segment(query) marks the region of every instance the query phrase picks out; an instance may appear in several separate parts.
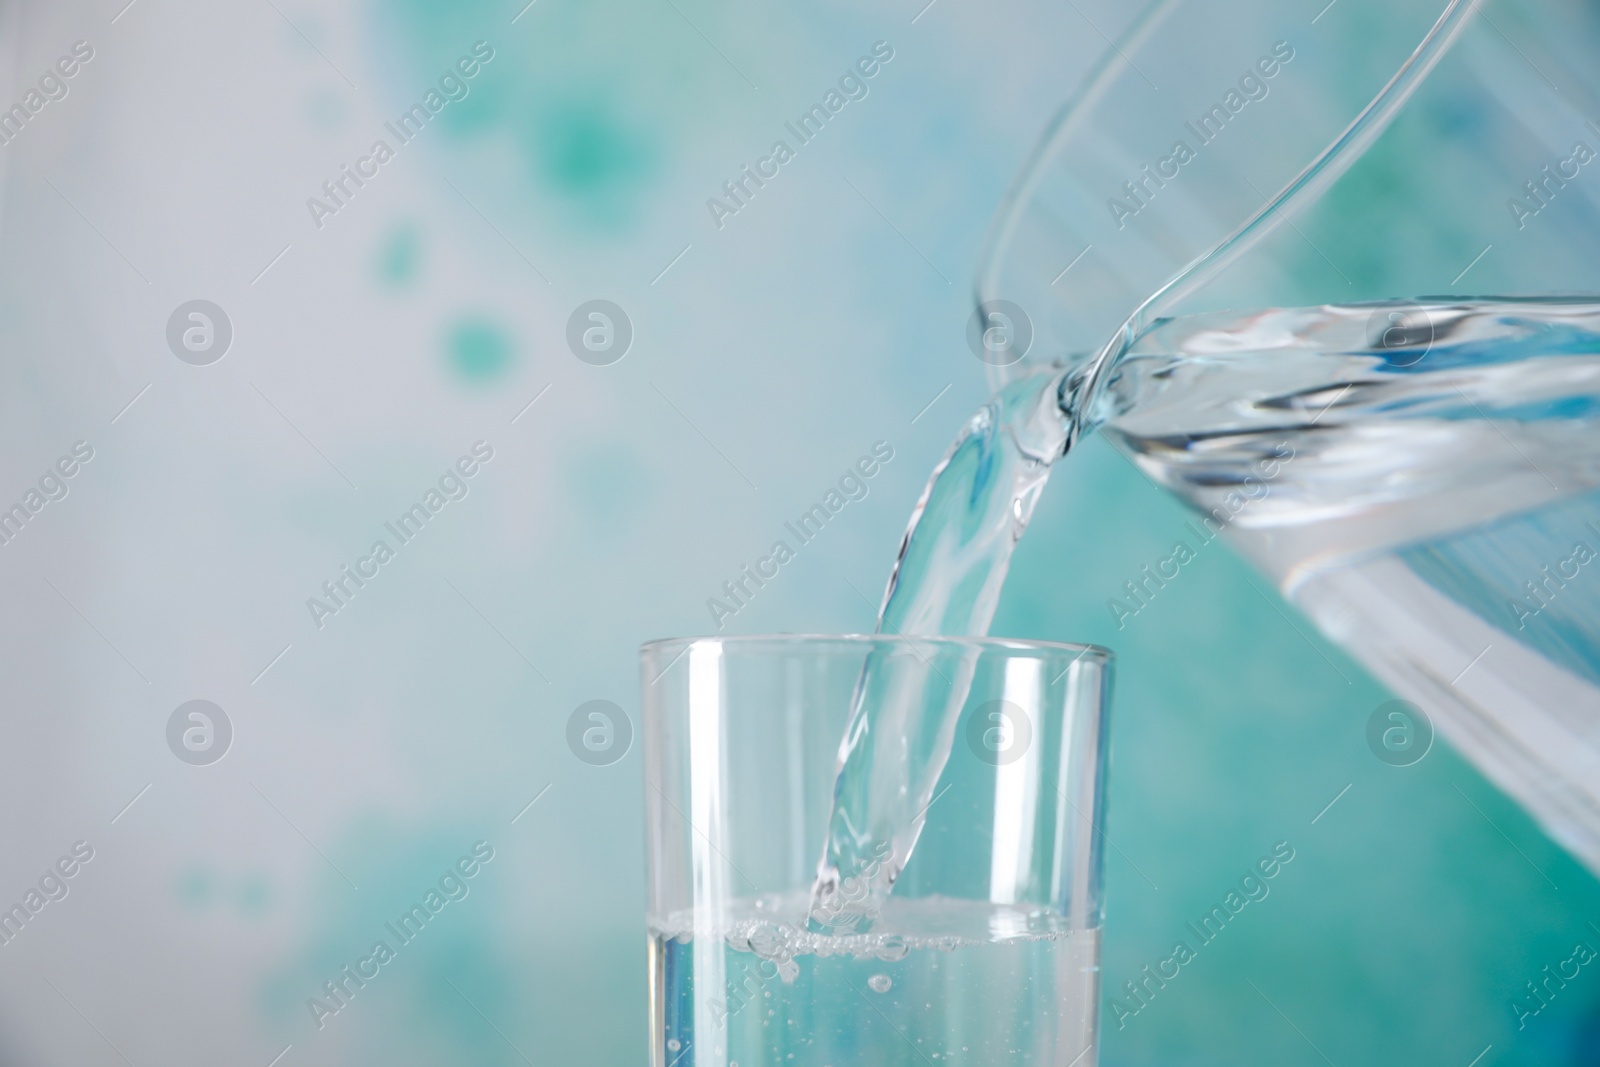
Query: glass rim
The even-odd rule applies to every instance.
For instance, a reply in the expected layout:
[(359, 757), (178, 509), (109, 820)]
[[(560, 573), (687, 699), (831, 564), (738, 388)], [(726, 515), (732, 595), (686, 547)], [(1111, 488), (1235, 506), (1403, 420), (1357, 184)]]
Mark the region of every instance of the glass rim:
[(1116, 655), (1109, 649), (1101, 645), (991, 636), (973, 637), (960, 636), (839, 633), (771, 633), (744, 635), (710, 635), (656, 639), (642, 643), (639, 647), (641, 657), (701, 644), (736, 645), (814, 645), (826, 642), (854, 646), (885, 645), (903, 647), (928, 645), (1071, 655), (1075, 659), (1089, 659), (1101, 664), (1112, 664)]

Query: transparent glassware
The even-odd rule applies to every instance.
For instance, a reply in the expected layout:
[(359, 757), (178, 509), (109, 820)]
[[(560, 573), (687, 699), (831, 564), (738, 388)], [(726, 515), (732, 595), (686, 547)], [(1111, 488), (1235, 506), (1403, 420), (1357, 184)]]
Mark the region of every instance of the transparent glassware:
[[(1440, 293), (1546, 295), (1600, 292), (1600, 264), (1586, 249), (1600, 231), (1600, 186), (1573, 154), (1577, 140), (1600, 152), (1600, 64), (1594, 63), (1600, 14), (1580, 0), (1455, 0), (1397, 6), (1380, 0), (1339, 0), (1324, 7), (1259, 0), (1157, 0), (1130, 12), (1099, 64), (1059, 112), (1012, 183), (989, 232), (975, 282), (978, 302), (1008, 301), (1026, 314), (1032, 340), (1023, 355), (1041, 361), (1104, 355), (1164, 315), (1231, 308), (1390, 299)], [(1014, 363), (997, 359), (990, 368), (995, 385), (1015, 377)], [(1323, 278), (1307, 286), (1303, 280), (1306, 262), (1322, 268)], [(1306, 220), (1319, 211), (1336, 221), (1318, 228)], [(1365, 161), (1359, 180), (1341, 180)]]
[[(1422, 737), (1431, 723), (1590, 868), (1600, 873), (1600, 589), (1590, 561), (1600, 550), (1600, 130), (1600, 11), (1577, 0), (1463, 0), (1405, 5), (1363, 0), (1318, 4), (1157, 0), (1111, 30), (1118, 39), (1046, 133), (999, 210), (976, 283), (980, 312), (1026, 318), (1032, 345), (987, 368), (994, 383), (1014, 381), (1032, 364), (1057, 362), (1072, 437), (1098, 426), (1148, 474), (1197, 510), (1188, 542), (1226, 537), (1319, 626), (1415, 708)], [(1120, 624), (1144, 609), (1139, 598), (1108, 602)]]
[[(648, 848), (651, 1064), (655, 1067), (881, 1065), (926, 1064), (934, 1054), (973, 1064), (1095, 1064), (1107, 712), (1112, 657), (1101, 648), (1013, 640), (789, 635), (659, 641), (640, 654)], [(833, 898), (815, 906), (811, 894), (827, 829), (841, 740), (869, 655), (922, 680), (935, 708), (958, 675), (972, 678), (955, 743), (914, 853), (881, 909), (868, 916), (864, 885), (877, 871), (852, 871)]]

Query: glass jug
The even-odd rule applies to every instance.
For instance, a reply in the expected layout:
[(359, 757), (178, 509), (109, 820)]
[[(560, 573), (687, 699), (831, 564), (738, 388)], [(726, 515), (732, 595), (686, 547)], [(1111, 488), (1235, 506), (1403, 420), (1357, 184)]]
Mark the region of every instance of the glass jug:
[[(1398, 5), (1351, 0), (1309, 4), (1159, 0), (1130, 20), (1018, 176), (994, 223), (977, 285), (976, 323), (1009, 343), (980, 349), (996, 387), (1043, 362), (1060, 363), (1072, 425), (1100, 428), (1149, 475), (1197, 509), (1188, 542), (1226, 537), (1300, 608), (1398, 694), (1426, 711), (1450, 740), (1594, 871), (1600, 868), (1600, 299), (1600, 231), (1600, 12), (1570, 0)], [(1106, 605), (1120, 621), (1144, 606), (1133, 589)]]

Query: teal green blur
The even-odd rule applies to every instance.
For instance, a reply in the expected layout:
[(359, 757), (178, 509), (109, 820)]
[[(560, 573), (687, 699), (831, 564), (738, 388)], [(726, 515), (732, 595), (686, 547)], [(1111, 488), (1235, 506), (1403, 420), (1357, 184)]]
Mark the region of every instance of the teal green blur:
[[(621, 235), (639, 221), (642, 204), (660, 173), (659, 133), (675, 124), (672, 88), (686, 94), (698, 79), (691, 64), (680, 64), (651, 47), (651, 24), (677, 17), (668, 6), (659, 11), (618, 9), (611, 17), (579, 8), (535, 5), (508, 29), (503, 5), (474, 1), (458, 4), (408, 0), (377, 15), (380, 35), (392, 35), (407, 58), (407, 81), (396, 80), (395, 91), (417, 93), (481, 39), (496, 52), (469, 83), (469, 94), (442, 112), (441, 131), (459, 145), (491, 138), (507, 145), (520, 161), (520, 187), (535, 194), (530, 203), (538, 210), (554, 208), (557, 222), (572, 231)], [(665, 77), (666, 94), (658, 84), (645, 91), (639, 77), (647, 71), (652, 79)]]
[(491, 383), (503, 377), (512, 365), (514, 357), (513, 343), (503, 327), (488, 317), (467, 316), (450, 325), (446, 341), (446, 348), (450, 366), (461, 379), (476, 384)]
[[(1104, 602), (1143, 566), (1167, 554), (1189, 516), (1102, 442), (1090, 441), (1054, 478), (1018, 551), (994, 633), (1105, 644), (1116, 652), (1103, 981), (1109, 1002), (1279, 841), (1297, 850), (1270, 890), (1123, 1026), (1107, 1006), (1100, 1062), (1108, 1067), (1467, 1064), (1492, 1045), (1479, 1067), (1574, 1067), (1600, 1060), (1600, 967), (1588, 967), (1519, 1032), (1509, 1004), (1580, 940), (1600, 948), (1600, 886), (1443, 742), (1412, 768), (1382, 765), (1365, 747), (1366, 719), (1388, 696), (1219, 541), (1120, 629)], [(699, 205), (880, 30), (876, 20), (820, 31), (824, 15), (773, 14), (774, 30), (719, 3), (577, 5), (541, 0), (511, 24), (520, 2), (409, 0), (370, 8), (377, 54), (400, 56), (384, 74), (384, 100), (411, 101), (479, 38), (497, 54), (441, 119), (433, 166), (459, 184), (504, 233), (472, 233), (519, 272), (504, 237), (553, 275), (566, 307), (612, 264), (591, 249), (614, 250), (647, 295), (649, 279), (693, 238), (682, 272), (737, 254), (708, 237)], [(873, 497), (873, 530), (805, 550), (810, 579), (763, 596), (768, 629), (798, 629), (828, 606), (832, 628), (866, 628), (871, 616), (840, 576), (877, 595), (919, 484), (977, 400), (981, 369), (960, 347), (965, 281), (986, 216), (1055, 99), (1025, 118), (984, 114), (962, 85), (938, 86), (938, 70), (894, 68), (874, 89), (857, 138), (812, 147), (765, 197), (806, 195), (861, 216), (853, 270), (831, 298), (873, 328), (845, 339), (856, 388), (889, 395), (905, 448)], [(565, 829), (534, 823), (539, 862), (492, 864), (358, 995), (364, 1015), (328, 1017), (318, 1039), (347, 1027), (350, 1065), (424, 1062), (638, 1064), (644, 1056), (645, 969), (637, 756), (588, 776)], [(745, 335), (651, 352), (642, 332), (638, 350), (595, 390), (635, 403), (646, 432), (612, 444), (600, 432), (560, 450), (530, 507), (561, 516), (556, 567), (596, 578), (497, 614), (544, 615), (577, 632), (594, 691), (625, 700), (637, 687), (632, 658), (631, 612), (683, 633), (707, 629), (697, 586), (678, 615), (637, 607), (676, 575), (673, 557), (724, 502), (703, 487), (733, 478), (684, 423), (627, 373), (641, 365), (698, 421), (800, 390), (811, 367), (754, 365)], [(334, 849), (353, 881), (322, 865), (305, 900), (198, 868), (172, 888), (194, 910), (226, 897), (262, 917), (303, 911), (282, 967), (260, 983), (259, 1012), (285, 1043), (305, 1033), (309, 1000), (476, 839), (504, 831), (507, 815), (475, 811), (453, 824), (411, 824), (392, 814), (346, 827)], [(1475, 255), (1428, 202), (1438, 187), (1406, 166), (1396, 146), (1434, 124), (1485, 121), (1469, 109), (1407, 116), (1305, 224), (1309, 241), (1271, 299), (1287, 303), (1417, 293)], [(535, 680), (506, 693), (463, 672), (420, 708), (392, 712), (417, 729), (490, 729), (516, 737), (514, 789), (532, 796), (521, 772), (559, 747), (564, 713)], [(430, 308), (429, 365), (464, 396), (493, 394), (545, 354), (478, 300)], [(396, 219), (364, 254), (380, 290), (416, 292), (433, 264), (433, 245), (413, 223)], [(880, 426), (840, 398), (802, 443), (841, 464), (872, 440)], [(761, 97), (748, 91), (712, 49), (784, 63), (793, 30), (815, 54)], [(751, 291), (679, 288), (719, 314), (763, 283), (802, 235), (793, 227), (761, 258), (747, 246)], [(678, 483), (650, 450), (669, 440), (707, 465)], [(578, 928), (566, 911), (601, 893), (628, 906)], [(874, 169), (899, 156), (917, 161), (919, 183), (874, 185)], [(1342, 223), (1357, 210), (1396, 237), (1400, 258)], [(792, 485), (761, 488), (778, 514), (818, 489), (794, 473)], [(947, 204), (976, 195), (975, 222), (937, 226)], [(830, 312), (821, 302), (786, 308), (785, 332)], [(951, 380), (958, 386), (910, 431), (904, 420)], [(1027, 126), (984, 160), (991, 123)], [(873, 211), (907, 226), (919, 247), (908, 250)], [(934, 261), (958, 282), (910, 281)], [(835, 176), (845, 172), (877, 206), (863, 208)], [(1060, 97), (1066, 85), (1040, 75), (1028, 90)], [(707, 420), (707, 435), (727, 444), (738, 432)], [(320, 125), (335, 111), (320, 98), (307, 108)], [(778, 457), (734, 461), (792, 472)], [(888, 32), (913, 40), (898, 8)], [(764, 549), (777, 516), (747, 540)], [(1099, 40), (1061, 42), (1092, 57)], [(916, 27), (929, 34), (951, 2)], [(836, 262), (797, 267), (831, 277)], [(525, 571), (504, 579), (545, 590)], [(537, 718), (537, 743), (515, 732)], [(451, 644), (440, 662), (467, 658)]]
[(654, 480), (646, 460), (628, 448), (607, 442), (599, 442), (574, 449), (571, 455), (563, 458), (562, 480), (566, 499), (571, 503), (581, 534), (618, 544), (637, 533), (639, 521), (646, 512)]
[(383, 240), (375, 258), (375, 273), (380, 282), (388, 287), (403, 289), (415, 280), (421, 266), (422, 246), (420, 231), (414, 224), (402, 224), (393, 228)]
[[(346, 861), (340, 870), (324, 860), (314, 880), (319, 908), (306, 942), (283, 968), (262, 978), (259, 997), (262, 1012), (280, 1034), (304, 1033), (306, 1021), (317, 1019), (319, 1035), (334, 1036), (344, 1025), (348, 1050), (342, 1061), (357, 1066), (399, 1063), (427, 1057), (494, 1065), (520, 1062), (516, 1052), (481, 1021), (516, 1014), (518, 955), (497, 918), (516, 894), (499, 850), (470, 877), (459, 876), (454, 865), (486, 837), (480, 824), (398, 826), (387, 818), (358, 822), (334, 849)], [(404, 942), (397, 934), (395, 924), (451, 874), (467, 895), (447, 902)], [(358, 959), (369, 958), (380, 942), (394, 954), (360, 985), (342, 973), (348, 965), (359, 975)], [(366, 1013), (404, 1021), (404, 1026), (366, 1026), (353, 1017), (358, 1006)], [(326, 983), (343, 981), (344, 1000), (327, 991)]]

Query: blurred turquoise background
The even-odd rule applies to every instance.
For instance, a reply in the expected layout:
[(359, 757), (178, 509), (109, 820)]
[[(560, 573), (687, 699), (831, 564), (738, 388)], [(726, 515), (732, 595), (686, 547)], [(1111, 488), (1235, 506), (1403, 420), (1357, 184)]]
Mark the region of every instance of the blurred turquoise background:
[[(0, 155), (0, 495), (18, 496), (79, 438), (96, 450), (68, 493), (0, 551), (8, 737), (0, 752), (0, 901), (16, 900), (77, 839), (96, 848), (70, 890), (0, 951), (0, 1063), (638, 1064), (645, 1053), (642, 786), (637, 750), (606, 767), (580, 762), (566, 744), (567, 717), (585, 700), (610, 699), (636, 717), (638, 643), (717, 628), (706, 604), (878, 440), (895, 455), (855, 502), (723, 628), (727, 633), (868, 631), (902, 529), (928, 473), (987, 390), (964, 340), (972, 276), (990, 214), (1039, 132), (1127, 14), (1112, 2), (744, 5), (698, 0), (203, 4), (184, 0), (0, 5), (7, 101), (81, 39), (96, 55)], [(1441, 742), (1419, 765), (1391, 768), (1366, 749), (1366, 718), (1387, 696), (1220, 543), (1121, 629), (1104, 602), (1179, 535), (1187, 515), (1101, 441), (1059, 471), (1018, 554), (995, 633), (1106, 644), (1118, 654), (1110, 802), (1104, 1064), (1600, 1064), (1600, 979), (1587, 968), (1520, 1030), (1511, 1002), (1582, 940), (1600, 947), (1600, 888)], [(1279, 841), (1296, 851), (1271, 891), (1130, 1019), (1108, 1005)], [(494, 450), (466, 489), (320, 627), (307, 605), (479, 440)], [(329, 1018), (307, 1005), (478, 841), (494, 850), (468, 888)], [(731, 218), (707, 207), (880, 41), (893, 58)], [(163, 732), (174, 707), (199, 697), (225, 708), (235, 731), (226, 759), (200, 768), (175, 760)], [(233, 347), (211, 367), (179, 362), (163, 336), (172, 309), (195, 297), (217, 302), (233, 321)], [(592, 298), (620, 304), (636, 333), (624, 360), (593, 367), (567, 348), (568, 316)], [(385, 130), (481, 40), (493, 51), (456, 100), (404, 145)], [(306, 204), (384, 137), (395, 157), (320, 220)], [(1406, 214), (1413, 191), (1400, 179), (1366, 186), (1362, 204)], [(1467, 258), (1444, 242), (1415, 256), (1448, 276)], [(1307, 259), (1290, 288), (1320, 300), (1322, 261)], [(1241, 57), (1261, 48), (1237, 26)]]

